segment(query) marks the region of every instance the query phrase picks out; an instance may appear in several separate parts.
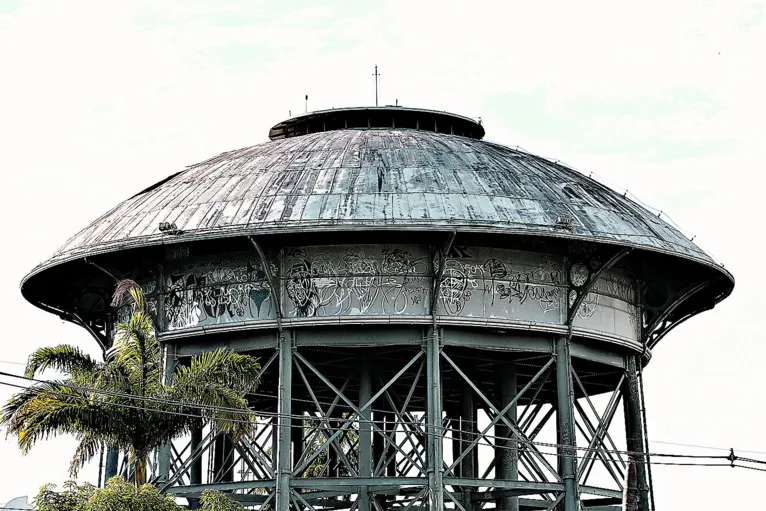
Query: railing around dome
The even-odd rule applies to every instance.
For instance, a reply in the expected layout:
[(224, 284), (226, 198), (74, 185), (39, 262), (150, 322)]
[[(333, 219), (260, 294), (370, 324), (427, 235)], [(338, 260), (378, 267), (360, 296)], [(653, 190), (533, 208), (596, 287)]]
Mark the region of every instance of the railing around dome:
[(278, 123), (269, 132), (270, 141), (320, 132), (344, 129), (373, 128), (411, 129), (462, 136), (477, 139), (483, 138), (485, 131), (481, 123), (469, 118), (445, 112), (390, 106), (383, 107), (367, 107), (332, 109), (307, 113)]

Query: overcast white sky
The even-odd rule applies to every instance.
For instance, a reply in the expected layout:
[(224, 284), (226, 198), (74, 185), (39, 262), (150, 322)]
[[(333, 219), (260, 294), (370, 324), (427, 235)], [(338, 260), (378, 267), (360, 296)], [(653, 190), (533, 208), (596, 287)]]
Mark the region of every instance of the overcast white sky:
[[(3, 227), (0, 360), (22, 362), (35, 347), (68, 341), (98, 353), (89, 335), (25, 303), (17, 288), (22, 277), (66, 239), (115, 204), (165, 176), (217, 153), (265, 141), (269, 126), (302, 109), (305, 93), (311, 109), (369, 104), (374, 102), (372, 67), (381, 66), (381, 102), (446, 110), (483, 119), (488, 139), (558, 159), (619, 186), (669, 214), (738, 278), (734, 294), (720, 306), (678, 328), (662, 342), (645, 374), (650, 439), (766, 451), (763, 432), (766, 347), (762, 321), (766, 275), (763, 268), (764, 173), (766, 101), (763, 68), (766, 31), (763, 2), (736, 1), (612, 2), (538, 2), (312, 1), (274, 2), (203, 0), (109, 2), (0, 0), (0, 168), (5, 196), (0, 202)], [(750, 509), (763, 506), (755, 490), (766, 484), (766, 474), (728, 468), (654, 467), (655, 492), (660, 509)], [(23, 458), (12, 441), (0, 439), (0, 505), (16, 495), (34, 494), (41, 483), (64, 481), (74, 442), (63, 438), (41, 444)], [(1, 362), (0, 370), (21, 372), (21, 366)], [(96, 466), (83, 471), (82, 477), (95, 482)], [(685, 449), (654, 443), (654, 451)], [(0, 387), (0, 400), (6, 401), (10, 390)]]

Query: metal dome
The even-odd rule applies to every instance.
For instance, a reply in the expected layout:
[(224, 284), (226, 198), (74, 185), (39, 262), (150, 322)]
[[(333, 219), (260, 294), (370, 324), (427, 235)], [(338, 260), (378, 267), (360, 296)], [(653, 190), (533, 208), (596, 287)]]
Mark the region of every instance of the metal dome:
[(463, 232), (495, 232), (578, 239), (636, 247), (683, 257), (716, 267), (714, 261), (676, 229), (631, 200), (569, 168), (540, 157), (489, 142), (453, 135), (416, 130), (391, 129), (343, 129), (278, 140), (224, 153), (190, 167), (129, 198), (68, 240), (40, 269), (72, 259), (119, 250), (170, 242), (170, 238), (159, 229), (162, 223), (174, 224), (181, 233), (176, 241), (229, 237), (252, 233), (367, 229), (456, 230)]

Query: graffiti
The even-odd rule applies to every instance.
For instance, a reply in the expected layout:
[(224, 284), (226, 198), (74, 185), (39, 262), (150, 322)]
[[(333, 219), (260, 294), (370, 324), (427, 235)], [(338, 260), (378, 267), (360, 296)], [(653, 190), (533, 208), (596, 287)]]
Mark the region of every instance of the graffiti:
[(637, 303), (636, 289), (634, 284), (631, 279), (621, 272), (612, 271), (602, 277), (598, 282), (597, 288), (599, 293), (616, 298), (622, 301), (633, 304)]
[(471, 298), (474, 289), (478, 288), (477, 276), (481, 271), (481, 267), (473, 264), (466, 264), (450, 258), (446, 262), (439, 289), (439, 298), (443, 306), (449, 315), (460, 315), (466, 304)]
[[(262, 262), (258, 259), (243, 259), (234, 259), (198, 262), (170, 270), (166, 279), (166, 289), (164, 300), (166, 329), (170, 330), (253, 319), (271, 319), (274, 315), (270, 298), (271, 294)], [(263, 306), (269, 300), (268, 307)]]
[[(300, 247), (283, 250), (278, 266), (272, 264), (269, 271), (280, 280), (284, 314), (288, 317), (370, 316), (383, 315), (423, 316), (430, 314), (434, 271), (438, 269), (439, 257), (430, 262), (427, 246), (406, 246), (362, 245), (356, 246)], [(517, 320), (560, 324), (568, 299), (568, 278), (563, 257), (514, 250), (468, 247), (458, 247), (444, 260), (438, 294), (439, 313), (453, 316)], [(153, 289), (155, 300), (148, 300), (155, 315), (159, 304), (164, 308), (164, 328), (169, 330), (246, 321), (276, 319), (276, 295), (270, 287), (263, 264), (258, 258), (245, 253), (216, 259), (178, 260), (165, 269), (162, 290), (154, 289), (159, 281), (147, 283), (147, 290)], [(631, 278), (615, 270), (602, 276), (575, 313), (578, 320), (589, 319), (589, 328), (612, 330), (619, 323), (622, 331), (629, 331), (628, 325), (635, 324), (635, 287)], [(629, 305), (628, 309), (614, 301), (620, 301)]]
[(413, 251), (402, 248), (392, 248), (361, 247), (353, 249), (332, 249), (310, 255), (307, 249), (299, 248), (289, 250), (284, 264), (285, 272), (285, 293), (293, 308), (287, 314), (299, 317), (380, 314), (425, 314), (428, 298), (428, 266), (425, 257), (413, 255)]
[[(595, 313), (599, 303), (599, 295), (595, 293), (587, 293), (575, 313), (575, 317), (579, 317), (584, 319), (591, 318)], [(577, 294), (573, 289), (569, 294), (569, 307), (573, 306), (577, 296)]]
[[(466, 255), (463, 260), (449, 259), (445, 264), (445, 269), (440, 286), (440, 301), (448, 315), (461, 315), (477, 289), (481, 286), (483, 306), (492, 310), (502, 301), (509, 305), (514, 302), (520, 305), (527, 303), (537, 303), (543, 312), (558, 310), (560, 302), (561, 270), (561, 263), (552, 257), (542, 257), (534, 264), (516, 262), (512, 263), (495, 257), (487, 257), (482, 264), (464, 260), (471, 257)], [(511, 253), (507, 259), (514, 260)]]

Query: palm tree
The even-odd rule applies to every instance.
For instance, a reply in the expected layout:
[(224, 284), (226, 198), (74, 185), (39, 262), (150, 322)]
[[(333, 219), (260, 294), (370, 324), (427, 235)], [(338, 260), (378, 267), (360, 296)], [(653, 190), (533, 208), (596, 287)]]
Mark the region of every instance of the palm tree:
[(147, 460), (152, 452), (208, 420), (214, 428), (230, 435), (235, 442), (255, 429), (255, 412), (249, 408), (246, 394), (256, 390), (260, 365), (255, 358), (220, 349), (192, 357), (189, 364), (175, 368), (169, 381), (163, 381), (165, 360), (140, 287), (135, 282), (127, 280), (118, 283), (112, 305), (117, 306), (127, 300), (133, 311), (128, 322), (118, 325), (113, 345), (104, 362), (96, 361), (76, 347), (65, 345), (38, 349), (29, 358), (26, 374), (30, 379), (48, 368), (64, 373), (64, 379), (37, 382), (11, 397), (0, 413), (0, 425), (7, 427), (7, 435), (16, 437), (23, 455), (40, 440), (61, 434), (73, 434), (79, 442), (70, 465), (70, 474), (75, 477), (78, 470), (107, 446), (128, 453), (128, 461), (135, 474), (136, 486), (146, 482)]

